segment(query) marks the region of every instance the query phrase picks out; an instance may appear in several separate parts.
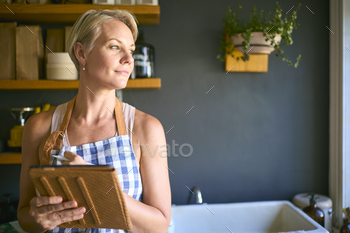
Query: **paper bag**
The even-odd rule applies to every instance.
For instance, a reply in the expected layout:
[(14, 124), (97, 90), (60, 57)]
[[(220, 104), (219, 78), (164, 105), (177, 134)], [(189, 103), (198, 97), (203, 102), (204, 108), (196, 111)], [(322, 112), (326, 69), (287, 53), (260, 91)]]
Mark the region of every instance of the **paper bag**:
[(46, 0), (26, 0), (26, 3), (29, 4), (48, 4), (51, 3)]
[(64, 52), (64, 30), (63, 28), (60, 28), (56, 29), (47, 29), (46, 41), (45, 52), (45, 56), (47, 53), (56, 52)]
[(16, 22), (13, 22), (9, 23), (0, 23), (0, 50), (2, 55), (0, 57), (0, 69), (1, 71), (0, 80), (8, 80), (15, 79), (15, 73), (16, 69), (15, 66), (16, 58), (15, 54), (16, 28), (17, 24)]
[(68, 42), (68, 38), (72, 28), (72, 26), (66, 26), (65, 29), (65, 52), (69, 52), (69, 46), (67, 40)]
[(62, 0), (62, 4), (92, 4), (92, 0)]
[[(47, 55), (48, 53), (63, 52), (64, 50), (64, 37), (65, 29), (63, 28), (60, 28), (56, 29), (47, 29), (46, 34), (46, 41), (44, 51), (45, 49), (45, 62), (43, 63), (47, 64)], [(45, 77), (47, 78), (47, 74), (46, 69), (44, 69), (45, 73)]]
[(12, 0), (0, 0), (0, 4), (11, 4), (15, 2)]
[(16, 79), (21, 80), (37, 80), (43, 77), (43, 59), (44, 55), (42, 34), (40, 26), (20, 26), (16, 28)]

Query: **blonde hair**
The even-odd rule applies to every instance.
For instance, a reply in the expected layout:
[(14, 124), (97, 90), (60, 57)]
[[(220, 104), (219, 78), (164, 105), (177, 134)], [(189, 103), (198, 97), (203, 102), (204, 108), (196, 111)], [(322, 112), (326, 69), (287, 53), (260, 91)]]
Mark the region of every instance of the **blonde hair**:
[(79, 71), (80, 64), (75, 55), (74, 50), (74, 46), (76, 42), (80, 42), (84, 47), (87, 54), (89, 54), (94, 47), (94, 43), (99, 36), (100, 36), (102, 32), (101, 28), (101, 24), (107, 22), (114, 20), (118, 20), (122, 22), (131, 30), (134, 41), (135, 42), (137, 38), (138, 33), (137, 22), (136, 18), (132, 14), (125, 10), (113, 9), (115, 10), (102, 10), (98, 11), (94, 10), (89, 10), (83, 13), (74, 24), (68, 37), (67, 43), (69, 55), (71, 59), (75, 65), (78, 71)]

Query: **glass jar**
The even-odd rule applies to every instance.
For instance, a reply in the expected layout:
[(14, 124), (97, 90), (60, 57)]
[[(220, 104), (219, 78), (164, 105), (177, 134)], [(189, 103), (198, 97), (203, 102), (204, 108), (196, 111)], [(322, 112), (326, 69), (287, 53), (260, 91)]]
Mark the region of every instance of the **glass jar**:
[(140, 33), (140, 35), (137, 40), (136, 43), (136, 48), (133, 54), (134, 62), (134, 68), (133, 72), (131, 76), (131, 79), (136, 78), (150, 78), (154, 77), (154, 48), (153, 46), (149, 44), (144, 40), (143, 33)]

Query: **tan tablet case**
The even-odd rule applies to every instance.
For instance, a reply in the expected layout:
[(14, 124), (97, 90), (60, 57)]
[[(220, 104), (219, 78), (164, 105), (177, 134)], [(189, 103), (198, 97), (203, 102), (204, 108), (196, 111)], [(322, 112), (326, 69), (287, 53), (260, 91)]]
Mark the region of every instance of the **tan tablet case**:
[(83, 219), (61, 224), (59, 227), (64, 228), (96, 228), (119, 229), (131, 229), (132, 226), (125, 203), (123, 195), (118, 179), (117, 173), (113, 167), (73, 167), (58, 167), (31, 168), (29, 173), (36, 189), (38, 190), (41, 196), (61, 196), (65, 202), (74, 200), (78, 202), (78, 207), (85, 207), (86, 211)]

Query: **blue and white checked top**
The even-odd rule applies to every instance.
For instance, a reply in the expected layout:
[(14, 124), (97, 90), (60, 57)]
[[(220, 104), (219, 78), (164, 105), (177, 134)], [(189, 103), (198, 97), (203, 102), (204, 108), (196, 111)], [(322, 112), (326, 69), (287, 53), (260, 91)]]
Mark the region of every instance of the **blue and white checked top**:
[[(100, 165), (112, 164), (117, 171), (118, 177), (122, 190), (130, 196), (139, 201), (140, 201), (142, 193), (142, 185), (138, 162), (133, 151), (130, 139), (128, 135), (120, 135), (122, 136), (117, 136), (104, 140), (77, 146), (67, 146), (63, 143), (62, 151), (57, 150), (53, 150), (52, 153), (58, 155), (56, 154), (63, 156), (64, 151), (70, 151), (79, 155), (89, 164)], [(61, 228), (57, 227), (47, 232), (54, 233), (76, 233), (80, 232), (97, 233), (106, 233), (108, 232), (113, 233), (130, 232), (126, 230), (107, 229), (67, 228)], [(54, 162), (55, 159), (51, 155), (50, 164)]]

